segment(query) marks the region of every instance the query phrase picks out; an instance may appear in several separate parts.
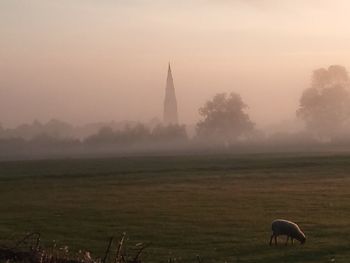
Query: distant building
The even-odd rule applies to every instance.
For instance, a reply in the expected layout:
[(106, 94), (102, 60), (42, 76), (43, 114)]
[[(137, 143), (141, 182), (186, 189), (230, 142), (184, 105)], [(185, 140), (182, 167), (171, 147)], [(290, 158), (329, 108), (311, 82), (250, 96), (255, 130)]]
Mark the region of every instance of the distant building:
[(163, 120), (164, 124), (168, 125), (171, 124), (178, 124), (177, 99), (176, 101), (176, 98), (175, 91), (172, 74), (170, 64), (169, 62), (168, 71), (166, 85), (165, 98), (164, 103), (164, 107)]

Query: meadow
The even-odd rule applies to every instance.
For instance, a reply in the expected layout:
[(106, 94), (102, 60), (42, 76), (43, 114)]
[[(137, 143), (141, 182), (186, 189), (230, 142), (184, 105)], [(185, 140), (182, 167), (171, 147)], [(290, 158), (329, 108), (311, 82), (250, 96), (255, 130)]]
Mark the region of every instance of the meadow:
[[(131, 247), (139, 242), (150, 243), (149, 247), (144, 251), (143, 258), (145, 262), (166, 262), (171, 258), (179, 262), (196, 262), (196, 254), (206, 262), (350, 262), (350, 154), (303, 154), (211, 155), (195, 156), (131, 157), (122, 158), (15, 161), (0, 162), (0, 244), (9, 244), (27, 232), (40, 231), (44, 244), (49, 246), (54, 242), (59, 246), (67, 245), (72, 252), (81, 249), (90, 250), (94, 256), (103, 256), (110, 236), (120, 237), (124, 231), (127, 235), (127, 245)], [(308, 236), (305, 245), (297, 244), (284, 246), (284, 238), (280, 240), (280, 246), (274, 247), (268, 245), (271, 221), (276, 218), (285, 218), (297, 222)]]

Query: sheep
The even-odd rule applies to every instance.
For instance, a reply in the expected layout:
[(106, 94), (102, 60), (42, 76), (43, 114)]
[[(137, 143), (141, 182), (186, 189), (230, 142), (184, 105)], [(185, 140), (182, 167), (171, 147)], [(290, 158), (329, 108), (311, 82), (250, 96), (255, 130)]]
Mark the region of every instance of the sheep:
[(275, 241), (275, 245), (277, 245), (277, 237), (280, 235), (286, 235), (287, 239), (285, 245), (289, 244), (288, 243), (289, 238), (291, 238), (292, 244), (294, 243), (294, 239), (296, 239), (302, 244), (304, 244), (306, 240), (305, 234), (303, 233), (297, 224), (287, 220), (279, 219), (277, 219), (272, 222), (272, 232), (273, 232), (270, 239), (270, 247), (272, 244), (273, 237)]

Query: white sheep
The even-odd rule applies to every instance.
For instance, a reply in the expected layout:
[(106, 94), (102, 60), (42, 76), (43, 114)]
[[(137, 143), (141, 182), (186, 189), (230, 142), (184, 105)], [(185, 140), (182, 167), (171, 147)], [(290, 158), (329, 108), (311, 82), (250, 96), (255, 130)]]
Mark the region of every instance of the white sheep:
[(277, 219), (272, 222), (272, 232), (273, 232), (270, 239), (270, 246), (272, 243), (273, 237), (275, 241), (275, 245), (277, 245), (277, 237), (280, 235), (286, 235), (287, 239), (285, 245), (289, 244), (288, 243), (289, 238), (291, 238), (292, 244), (294, 243), (294, 239), (298, 240), (302, 244), (304, 244), (306, 240), (305, 234), (302, 231), (297, 224), (287, 220), (279, 219)]

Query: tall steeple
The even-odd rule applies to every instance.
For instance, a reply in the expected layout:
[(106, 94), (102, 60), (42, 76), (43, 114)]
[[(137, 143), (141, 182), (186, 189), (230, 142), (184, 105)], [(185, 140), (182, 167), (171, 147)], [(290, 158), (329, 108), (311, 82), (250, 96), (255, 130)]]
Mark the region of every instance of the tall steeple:
[(164, 124), (168, 125), (173, 124), (178, 124), (177, 102), (176, 98), (175, 91), (170, 63), (169, 61), (167, 79), (166, 83), (166, 87), (164, 105), (164, 111), (163, 120)]

